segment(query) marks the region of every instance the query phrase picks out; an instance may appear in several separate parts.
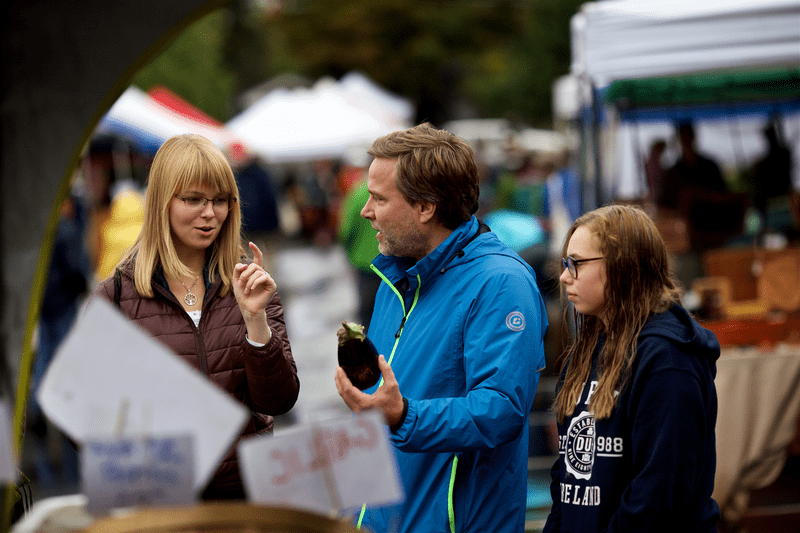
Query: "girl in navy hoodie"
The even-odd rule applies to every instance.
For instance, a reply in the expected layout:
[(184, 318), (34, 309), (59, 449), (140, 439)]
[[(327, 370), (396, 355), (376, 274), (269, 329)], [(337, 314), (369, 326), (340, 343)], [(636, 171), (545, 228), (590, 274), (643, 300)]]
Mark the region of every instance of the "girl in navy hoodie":
[(558, 421), (559, 457), (551, 472), (553, 506), (543, 532), (714, 532), (720, 517), (718, 505), (712, 498), (715, 469), (715, 429), (717, 401), (714, 379), (720, 347), (713, 333), (699, 325), (680, 304), (678, 285), (669, 272), (666, 246), (651, 218), (640, 209), (615, 204), (582, 215), (569, 229), (563, 251), (562, 294), (573, 305), (564, 314), (574, 313), (576, 335), (573, 344), (566, 349), (554, 406)]

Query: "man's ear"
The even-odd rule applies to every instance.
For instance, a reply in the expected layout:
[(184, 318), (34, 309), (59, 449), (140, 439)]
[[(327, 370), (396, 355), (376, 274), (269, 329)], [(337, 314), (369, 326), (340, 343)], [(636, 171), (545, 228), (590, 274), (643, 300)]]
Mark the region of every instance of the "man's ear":
[(433, 220), (435, 216), (436, 208), (436, 204), (424, 202), (417, 203), (418, 216), (421, 223), (427, 223)]

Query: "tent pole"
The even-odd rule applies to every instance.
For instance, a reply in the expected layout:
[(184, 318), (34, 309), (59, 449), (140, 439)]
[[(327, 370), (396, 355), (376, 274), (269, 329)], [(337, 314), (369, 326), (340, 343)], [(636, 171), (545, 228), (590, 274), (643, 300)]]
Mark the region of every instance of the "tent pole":
[(592, 144), (591, 142), (594, 171), (594, 201), (590, 204), (594, 209), (605, 204), (606, 200), (603, 188), (603, 179), (601, 149), (600, 145), (602, 134), (602, 114), (601, 103), (596, 86), (593, 82), (590, 82), (591, 96), (591, 127)]

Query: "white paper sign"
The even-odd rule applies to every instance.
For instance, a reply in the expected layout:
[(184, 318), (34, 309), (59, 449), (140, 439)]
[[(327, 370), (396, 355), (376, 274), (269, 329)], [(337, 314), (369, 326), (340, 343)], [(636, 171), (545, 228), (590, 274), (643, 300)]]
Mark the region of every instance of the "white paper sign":
[(16, 464), (12, 432), (12, 421), (11, 412), (8, 405), (5, 400), (0, 400), (0, 486), (15, 483), (17, 478), (16, 469)]
[(386, 428), (380, 413), (373, 412), (333, 419), (291, 428), (272, 436), (251, 437), (240, 442), (238, 448), (244, 483), (250, 502), (281, 505), (326, 513), (356, 508), (363, 504), (374, 505), (390, 504), (402, 501), (403, 495), (393, 452), (390, 448)]
[(82, 444), (87, 438), (151, 435), (190, 434), (194, 437), (195, 490), (204, 487), (250, 416), (247, 409), (148, 334), (119, 313), (113, 305), (99, 298), (90, 301), (74, 326), (57, 351), (43, 378), (36, 397), (48, 418), (74, 440)]
[(87, 509), (91, 512), (104, 512), (115, 508), (130, 507), (179, 506), (194, 504), (196, 492), (193, 488), (194, 476), (194, 456), (192, 439), (190, 435), (155, 438), (87, 439), (81, 449), (82, 492), (87, 496)]

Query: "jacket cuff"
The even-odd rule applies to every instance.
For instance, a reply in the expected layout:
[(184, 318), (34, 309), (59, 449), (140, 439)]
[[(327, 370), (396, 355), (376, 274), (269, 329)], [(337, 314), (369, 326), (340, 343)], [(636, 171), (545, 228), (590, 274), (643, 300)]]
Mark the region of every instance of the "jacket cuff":
[(266, 343), (258, 343), (254, 341), (250, 340), (247, 334), (245, 334), (245, 337), (248, 343), (252, 346), (256, 348), (260, 348), (266, 346)]
[(396, 432), (400, 429), (404, 422), (407, 416), (408, 412), (409, 404), (407, 398), (403, 397), (403, 404), (404, 404), (402, 413), (401, 418), (398, 423), (390, 427), (391, 432)]
[(267, 343), (261, 343), (254, 341), (250, 340), (248, 335), (245, 332), (245, 337), (247, 341), (250, 345), (254, 347), (259, 348), (266, 346), (272, 339), (273, 331), (270, 329), (268, 325), (267, 328), (270, 334), (270, 341), (267, 341)]

